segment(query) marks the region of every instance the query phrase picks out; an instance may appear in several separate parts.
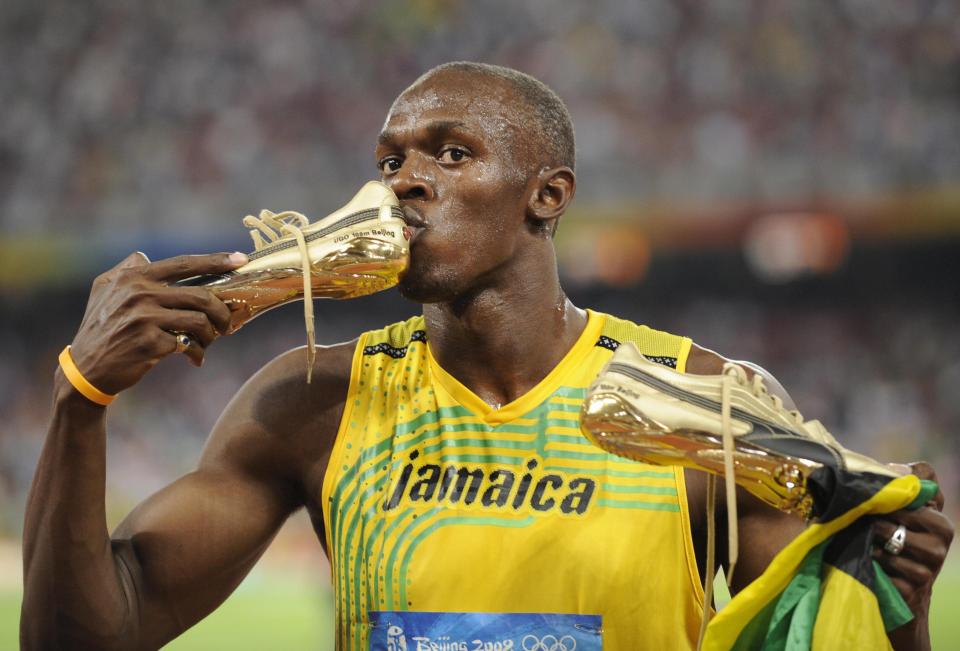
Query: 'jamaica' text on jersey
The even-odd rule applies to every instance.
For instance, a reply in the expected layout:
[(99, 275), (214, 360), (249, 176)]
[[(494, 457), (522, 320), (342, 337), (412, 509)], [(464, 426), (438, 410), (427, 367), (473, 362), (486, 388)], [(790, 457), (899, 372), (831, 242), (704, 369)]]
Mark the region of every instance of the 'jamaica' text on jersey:
[(586, 477), (572, 477), (567, 481), (558, 473), (534, 474), (539, 462), (534, 458), (525, 463), (526, 471), (517, 479), (517, 473), (508, 468), (495, 468), (485, 475), (483, 468), (449, 465), (444, 467), (430, 463), (415, 466), (413, 462), (419, 457), (419, 452), (415, 450), (409, 454), (409, 462), (404, 466), (383, 507), (384, 512), (395, 509), (405, 498), (412, 502), (416, 501), (470, 505), (477, 503), (481, 506), (495, 509), (510, 508), (518, 510), (526, 506), (538, 512), (548, 512), (557, 509), (563, 514), (582, 515), (587, 511), (596, 489), (596, 481)]

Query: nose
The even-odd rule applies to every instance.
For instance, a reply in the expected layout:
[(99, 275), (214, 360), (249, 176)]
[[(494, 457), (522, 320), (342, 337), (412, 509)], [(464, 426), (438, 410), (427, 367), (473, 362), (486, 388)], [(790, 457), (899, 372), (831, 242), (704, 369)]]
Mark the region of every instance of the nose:
[(384, 181), (394, 192), (400, 200), (431, 200), (434, 196), (433, 178), (427, 174), (415, 155), (404, 160), (399, 169)]

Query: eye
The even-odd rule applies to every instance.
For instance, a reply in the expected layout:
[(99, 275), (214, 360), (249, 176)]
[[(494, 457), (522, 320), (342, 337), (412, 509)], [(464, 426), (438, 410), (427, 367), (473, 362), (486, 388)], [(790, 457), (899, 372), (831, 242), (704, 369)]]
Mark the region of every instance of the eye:
[(470, 152), (465, 148), (458, 146), (447, 146), (440, 150), (438, 157), (442, 163), (457, 163), (462, 161), (470, 155)]
[(399, 170), (402, 164), (402, 162), (400, 158), (396, 156), (387, 156), (378, 161), (377, 166), (381, 173), (385, 175), (391, 174)]

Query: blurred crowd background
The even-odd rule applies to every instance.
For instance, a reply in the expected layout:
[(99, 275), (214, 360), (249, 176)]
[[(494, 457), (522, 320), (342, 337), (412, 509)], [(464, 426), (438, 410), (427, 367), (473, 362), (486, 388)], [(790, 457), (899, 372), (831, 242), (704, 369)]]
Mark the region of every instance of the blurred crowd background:
[[(19, 538), (24, 501), (47, 424), (50, 382), (57, 354), (78, 326), (90, 280), (136, 248), (158, 256), (249, 248), (240, 218), (263, 207), (322, 215), (344, 203), (364, 180), (376, 176), (372, 146), (394, 96), (427, 68), (452, 59), (478, 60), (518, 67), (546, 81), (566, 100), (577, 128), (578, 199), (557, 233), (562, 272), (577, 302), (688, 335), (728, 356), (756, 361), (778, 376), (807, 416), (819, 418), (846, 444), (886, 460), (928, 459), (935, 464), (955, 516), (960, 496), (960, 5), (949, 0), (598, 0), (590, 3), (490, 0), (203, 2), (119, 3), (102, 0), (4, 0), (0, 10), (0, 294), (0, 538)], [(192, 467), (214, 420), (240, 383), (275, 354), (303, 342), (301, 312), (294, 307), (272, 313), (212, 348), (201, 371), (173, 358), (118, 400), (110, 415), (109, 501), (112, 522), (151, 492)], [(345, 303), (318, 305), (318, 336), (332, 343), (418, 309), (388, 293)]]

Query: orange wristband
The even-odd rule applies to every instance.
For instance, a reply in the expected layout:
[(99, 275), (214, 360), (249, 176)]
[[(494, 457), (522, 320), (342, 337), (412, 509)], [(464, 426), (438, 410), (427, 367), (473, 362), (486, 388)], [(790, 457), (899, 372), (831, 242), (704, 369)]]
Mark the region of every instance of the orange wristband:
[(59, 355), (59, 364), (69, 382), (77, 391), (89, 400), (99, 405), (106, 406), (115, 400), (117, 396), (104, 393), (91, 384), (83, 375), (77, 367), (70, 352), (71, 348), (68, 344)]

